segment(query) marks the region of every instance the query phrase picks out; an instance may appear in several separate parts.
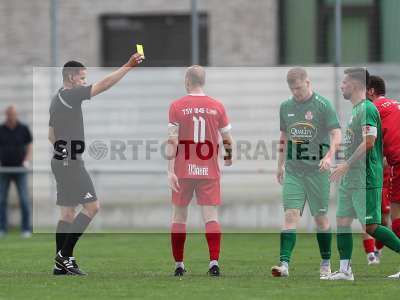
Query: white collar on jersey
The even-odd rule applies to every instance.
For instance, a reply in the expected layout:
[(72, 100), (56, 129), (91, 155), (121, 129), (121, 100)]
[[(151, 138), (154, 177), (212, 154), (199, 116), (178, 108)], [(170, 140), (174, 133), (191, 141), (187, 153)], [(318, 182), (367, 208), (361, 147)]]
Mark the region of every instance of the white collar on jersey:
[(203, 93), (190, 93), (187, 95), (192, 96), (205, 96), (205, 94)]

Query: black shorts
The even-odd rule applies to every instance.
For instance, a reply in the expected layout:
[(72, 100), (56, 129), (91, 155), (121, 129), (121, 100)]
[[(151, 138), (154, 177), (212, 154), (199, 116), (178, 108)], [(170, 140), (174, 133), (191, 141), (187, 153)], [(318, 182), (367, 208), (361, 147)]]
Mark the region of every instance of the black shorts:
[(69, 160), (67, 166), (64, 165), (64, 161), (55, 159), (53, 158), (51, 162), (51, 168), (56, 180), (57, 188), (57, 205), (61, 206), (74, 207), (83, 204), (95, 201), (98, 199), (90, 176), (85, 168), (83, 160)]

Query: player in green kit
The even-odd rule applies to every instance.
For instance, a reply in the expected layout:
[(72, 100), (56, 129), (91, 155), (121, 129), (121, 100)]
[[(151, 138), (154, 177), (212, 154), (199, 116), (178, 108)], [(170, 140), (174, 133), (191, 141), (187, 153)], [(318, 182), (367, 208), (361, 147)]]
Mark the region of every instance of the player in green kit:
[[(381, 200), (383, 180), (383, 155), (381, 122), (378, 110), (372, 102), (366, 99), (366, 88), (369, 78), (368, 71), (363, 68), (349, 68), (344, 71), (345, 75), (341, 87), (344, 98), (351, 101), (353, 106), (352, 113), (344, 138), (344, 163), (337, 166), (331, 175), (331, 181), (340, 181), (338, 194), (337, 215), (337, 243), (340, 259), (340, 269), (329, 277), (330, 280), (354, 280), (351, 265), (353, 242), (352, 238), (351, 225), (354, 218), (358, 218), (368, 234), (394, 251), (400, 252), (400, 240), (390, 229), (381, 225)], [(391, 278), (398, 278), (397, 274)]]
[(320, 266), (320, 278), (328, 278), (331, 272), (330, 266), (331, 246), (332, 235), (330, 225), (327, 217), (329, 197), (329, 170), (341, 138), (341, 133), (336, 111), (327, 99), (313, 91), (306, 70), (302, 68), (292, 68), (287, 75), (287, 82), (293, 95), (290, 99), (281, 104), (280, 115), (281, 147), (278, 160), (277, 180), (283, 187), (283, 203), (285, 214), (283, 229), (280, 235), (280, 264), (271, 268), (273, 277), (287, 277), (289, 273), (289, 264), (296, 241), (296, 228), (302, 214), (306, 200), (308, 203), (317, 227), (317, 239), (322, 260)]

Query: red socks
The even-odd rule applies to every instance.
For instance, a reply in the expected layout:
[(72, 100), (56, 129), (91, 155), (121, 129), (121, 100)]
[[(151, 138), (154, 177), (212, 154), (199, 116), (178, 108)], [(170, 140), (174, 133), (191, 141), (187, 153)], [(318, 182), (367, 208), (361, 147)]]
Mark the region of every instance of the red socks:
[[(220, 224), (216, 221), (213, 221), (206, 223), (205, 228), (206, 233), (205, 234), (209, 249), (210, 260), (218, 260), (220, 254), (221, 232)], [(173, 255), (176, 262), (183, 262), (184, 254), (184, 246), (186, 238), (186, 224), (173, 223), (171, 229), (171, 242)]]
[(175, 261), (176, 262), (183, 262), (184, 252), (184, 246), (186, 238), (186, 224), (173, 223), (171, 229), (171, 240), (172, 250)]
[(395, 218), (392, 222), (392, 230), (396, 235), (396, 236), (400, 238), (400, 218), (396, 219)]
[(366, 253), (367, 254), (372, 252), (372, 254), (375, 250), (375, 240), (373, 239), (366, 239), (368, 240), (363, 240), (364, 249)]
[(211, 221), (211, 222), (206, 223), (205, 228), (206, 233), (205, 234), (207, 241), (209, 249), (210, 261), (219, 259), (220, 250), (221, 236), (221, 230), (220, 225), (219, 223), (215, 221)]
[(381, 250), (384, 246), (384, 244), (383, 243), (379, 241), (375, 241), (375, 246), (377, 250)]

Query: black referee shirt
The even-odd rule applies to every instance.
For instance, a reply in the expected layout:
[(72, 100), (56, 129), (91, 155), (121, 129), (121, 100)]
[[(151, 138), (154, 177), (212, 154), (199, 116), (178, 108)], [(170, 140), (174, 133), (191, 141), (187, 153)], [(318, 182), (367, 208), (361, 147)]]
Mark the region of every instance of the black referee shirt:
[(53, 97), (50, 108), (50, 115), (49, 126), (54, 128), (56, 143), (59, 141), (63, 141), (67, 143), (66, 147), (69, 154), (71, 149), (71, 142), (75, 141), (84, 143), (85, 139), (84, 130), (84, 125), (81, 105), (84, 100), (89, 100), (91, 97), (91, 91), (92, 85), (88, 86), (85, 86), (68, 89), (61, 88), (55, 96)]
[(18, 122), (16, 127), (12, 129), (3, 124), (0, 127), (0, 161), (2, 166), (11, 167), (18, 167), (22, 166), (24, 160), (26, 155), (27, 147), (32, 141), (32, 136), (30, 131), (28, 127), (22, 123)]

